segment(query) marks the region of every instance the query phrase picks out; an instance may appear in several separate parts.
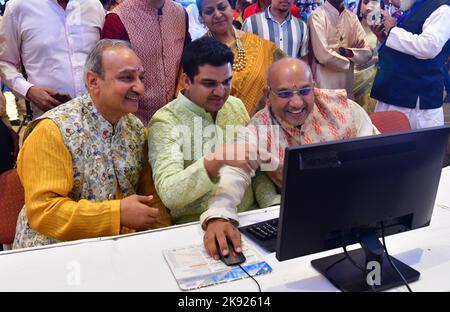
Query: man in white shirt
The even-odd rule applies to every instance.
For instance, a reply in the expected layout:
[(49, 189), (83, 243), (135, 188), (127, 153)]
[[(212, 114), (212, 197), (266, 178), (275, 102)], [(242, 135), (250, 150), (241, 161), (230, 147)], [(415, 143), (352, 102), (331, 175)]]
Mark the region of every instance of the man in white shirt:
[(192, 40), (195, 40), (203, 36), (208, 30), (204, 24), (199, 21), (199, 13), (198, 8), (195, 1), (194, 2), (185, 7), (185, 9), (189, 17), (189, 32)]
[(405, 113), (414, 129), (436, 126), (444, 124), (443, 109), (442, 110), (444, 77), (443, 72), (444, 65), (450, 54), (450, 0), (391, 0), (393, 4), (397, 6), (405, 13), (396, 21), (385, 12), (383, 12), (384, 20), (383, 24), (372, 29), (382, 44), (379, 50), (379, 58), (378, 69), (370, 96), (378, 100), (375, 111), (397, 110)]
[[(83, 80), (83, 67), (88, 54), (99, 39), (104, 20), (104, 10), (99, 0), (10, 0), (7, 4), (2, 24), (0, 28), (0, 73), (5, 83), (17, 94), (30, 100), (33, 104), (34, 118), (38, 117), (44, 112), (62, 103), (54, 97), (63, 101), (59, 95), (66, 94), (73, 98), (86, 92)], [(17, 70), (21, 60), (26, 71), (27, 79)]]

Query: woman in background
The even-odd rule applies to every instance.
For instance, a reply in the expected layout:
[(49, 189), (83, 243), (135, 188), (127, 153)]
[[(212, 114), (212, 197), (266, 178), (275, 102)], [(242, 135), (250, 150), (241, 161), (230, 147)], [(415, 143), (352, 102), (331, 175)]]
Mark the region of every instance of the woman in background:
[(243, 101), (249, 114), (253, 115), (257, 109), (257, 104), (262, 97), (265, 84), (265, 79), (267, 70), (271, 63), (285, 55), (275, 44), (251, 33), (247, 33), (236, 29), (233, 25), (233, 10), (228, 0), (197, 0), (197, 5), (199, 9), (200, 19), (208, 29), (208, 32), (204, 35), (212, 37), (230, 47), (234, 54), (233, 74), (231, 95), (237, 97)]
[[(355, 101), (361, 105), (365, 111), (369, 114), (373, 112), (377, 101), (370, 97), (370, 93), (376, 73), (376, 64), (378, 61), (377, 48), (377, 38), (370, 28), (367, 22), (367, 15), (371, 12), (373, 7), (369, 4), (374, 0), (361, 0), (358, 5), (357, 14), (366, 34), (365, 42), (372, 50), (372, 58), (367, 63), (359, 65), (355, 65), (354, 74), (354, 91)], [(382, 1), (380, 4), (382, 9), (384, 9), (384, 5)]]

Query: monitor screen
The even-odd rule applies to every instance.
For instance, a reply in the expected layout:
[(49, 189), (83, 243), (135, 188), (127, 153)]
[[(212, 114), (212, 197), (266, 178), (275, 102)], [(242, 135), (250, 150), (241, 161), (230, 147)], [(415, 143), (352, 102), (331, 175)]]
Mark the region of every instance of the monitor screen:
[[(426, 226), (430, 223), (445, 153), (448, 145), (449, 127), (437, 127), (401, 133), (382, 135), (286, 148), (284, 175), (276, 251), (276, 258), (281, 261), (352, 244), (361, 243), (363, 249), (354, 251), (351, 256), (347, 253), (312, 261), (312, 265), (329, 279), (339, 290), (374, 290), (374, 283), (368, 282), (366, 275), (372, 272), (367, 266), (370, 260), (379, 260), (383, 274), (381, 284), (378, 276), (371, 276), (379, 290), (402, 284), (385, 264), (390, 267), (378, 238)], [(406, 265), (395, 259), (411, 282), (419, 277), (419, 273)]]

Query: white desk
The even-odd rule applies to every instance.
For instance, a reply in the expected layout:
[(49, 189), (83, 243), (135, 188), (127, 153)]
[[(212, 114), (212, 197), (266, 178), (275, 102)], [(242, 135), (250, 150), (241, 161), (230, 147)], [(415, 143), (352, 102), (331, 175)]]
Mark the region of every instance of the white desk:
[[(113, 238), (92, 239), (18, 251), (8, 251), (0, 253), (0, 291), (179, 291), (178, 286), (162, 254), (162, 249), (184, 246), (202, 242), (203, 233), (197, 222), (154, 231)], [(411, 284), (413, 291), (450, 291), (450, 166), (443, 170), (431, 225), (428, 227), (388, 237), (386, 240), (391, 254), (421, 272), (420, 280)], [(275, 253), (269, 254), (259, 249), (265, 259), (274, 268), (272, 273), (256, 277), (263, 291), (337, 291), (328, 281), (311, 267), (310, 260), (339, 252), (339, 249), (281, 262), (276, 259)], [(258, 291), (255, 282), (247, 278), (240, 280), (201, 289), (199, 291)], [(277, 207), (242, 214), (240, 222), (244, 225), (279, 216)], [(405, 287), (399, 287), (393, 291), (405, 291)]]

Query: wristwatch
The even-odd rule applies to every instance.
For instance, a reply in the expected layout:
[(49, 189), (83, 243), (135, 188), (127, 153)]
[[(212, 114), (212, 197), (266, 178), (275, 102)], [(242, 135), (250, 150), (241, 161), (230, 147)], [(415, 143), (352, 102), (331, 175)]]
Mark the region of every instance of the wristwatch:
[(346, 49), (342, 47), (339, 47), (338, 51), (341, 56), (345, 56), (346, 54)]

